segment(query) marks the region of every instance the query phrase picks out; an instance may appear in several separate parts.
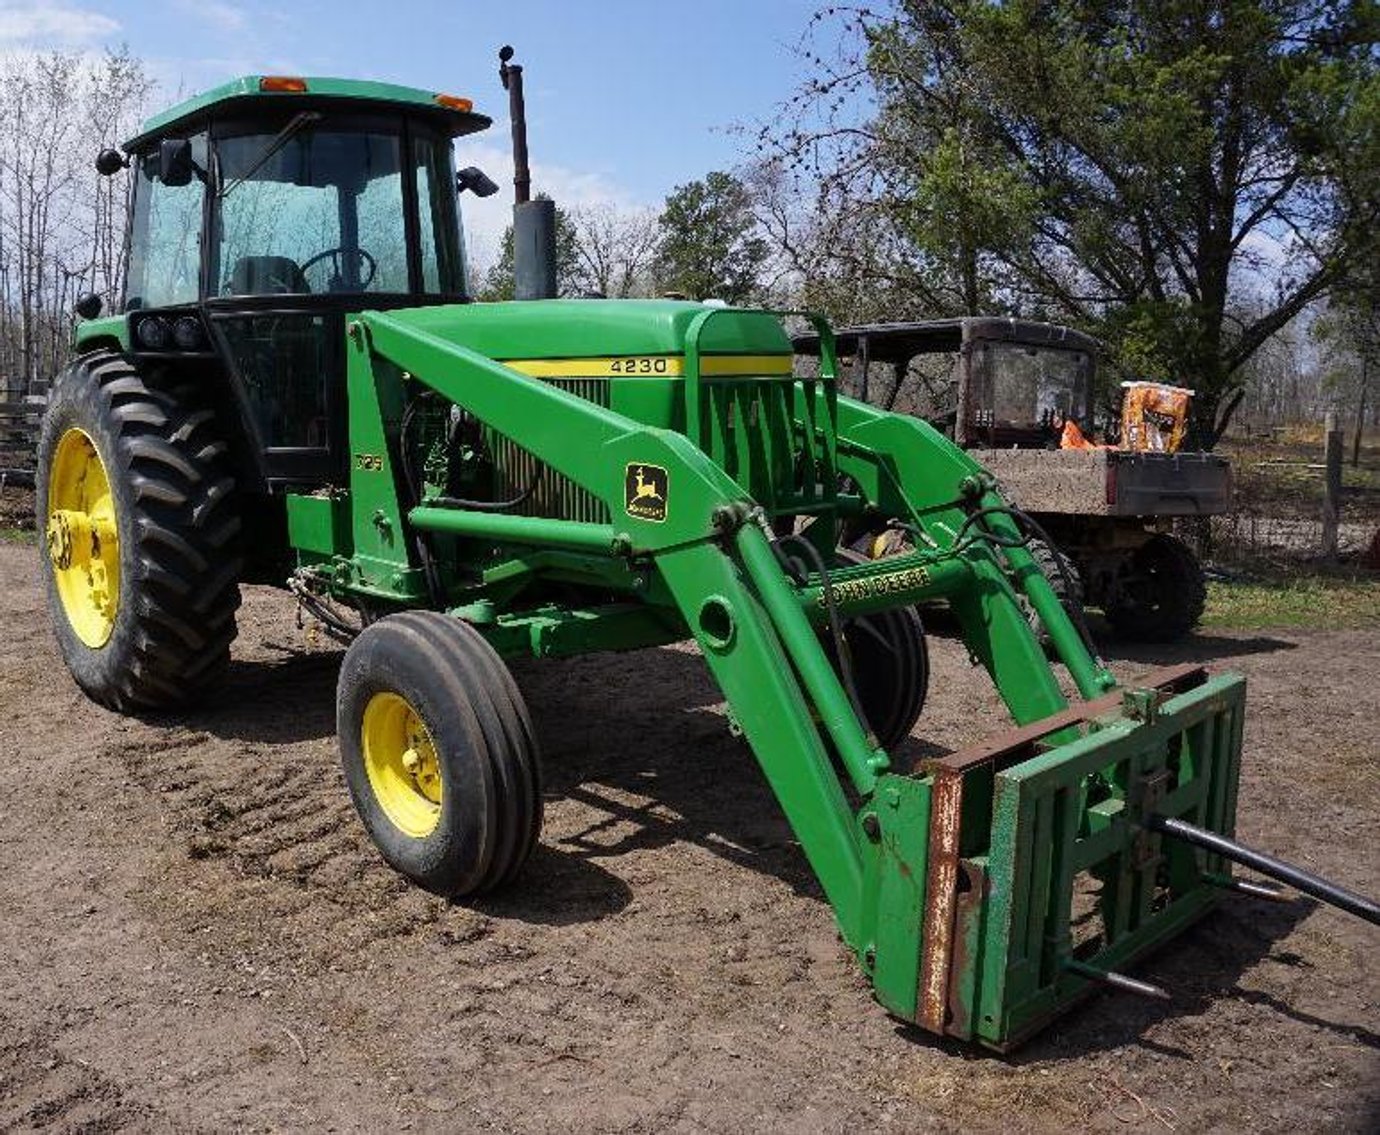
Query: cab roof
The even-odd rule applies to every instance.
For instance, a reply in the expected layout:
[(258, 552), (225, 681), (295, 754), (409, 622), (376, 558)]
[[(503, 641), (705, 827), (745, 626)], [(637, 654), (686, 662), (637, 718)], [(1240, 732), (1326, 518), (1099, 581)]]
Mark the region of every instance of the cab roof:
[[(245, 75), (192, 97), (146, 120), (138, 134), (123, 145), (130, 152), (156, 136), (173, 133), (179, 128), (207, 115), (221, 110), (252, 111), (278, 105), (306, 108), (359, 103), (354, 109), (369, 109), (363, 104), (373, 104), (376, 108), (426, 113), (456, 137), (481, 131), (491, 125), (491, 118), (453, 105), (469, 103), (438, 92), (381, 82), (323, 77), (305, 77), (288, 81), (304, 85), (304, 90), (265, 89), (283, 82), (282, 76)], [(442, 97), (451, 101), (451, 106), (440, 101)]]
[[(836, 351), (842, 357), (856, 356), (866, 341), (869, 361), (906, 362), (917, 354), (958, 351), (966, 341), (981, 339), (1011, 342), (1021, 345), (1099, 352), (1100, 344), (1096, 339), (1065, 326), (1000, 316), (981, 316), (938, 319), (912, 322), (858, 325), (835, 329)], [(792, 340), (797, 353), (811, 355), (819, 354), (818, 335), (802, 334)]]

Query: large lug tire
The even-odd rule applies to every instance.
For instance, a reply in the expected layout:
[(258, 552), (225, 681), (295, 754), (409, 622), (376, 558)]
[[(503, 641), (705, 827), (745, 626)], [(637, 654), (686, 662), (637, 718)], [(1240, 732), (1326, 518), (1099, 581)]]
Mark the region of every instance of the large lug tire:
[(1122, 637), (1142, 642), (1163, 643), (1175, 641), (1189, 633), (1200, 620), (1206, 602), (1206, 588), (1202, 568), (1195, 555), (1183, 541), (1169, 534), (1156, 534), (1132, 554), (1128, 568), (1106, 610), (1107, 619)]
[(509, 881), (529, 858), (541, 830), (542, 800), (537, 746), (525, 704), (508, 670), (492, 647), (470, 625), (439, 613), (418, 611), (389, 616), (368, 626), (347, 650), (338, 681), (337, 724), (344, 775), (357, 811), (384, 859), (396, 870), (433, 892), (455, 898), (489, 891)]
[(49, 610), (60, 653), (77, 683), (94, 701), (121, 712), (171, 708), (195, 699), (219, 679), (228, 661), (240, 596), (240, 517), (234, 479), (213, 411), (187, 386), (158, 386), (123, 355), (101, 350), (70, 363), (54, 383), (38, 443), (36, 513), (42, 532), (43, 571)]
[[(868, 725), (882, 747), (890, 752), (907, 738), (921, 715), (928, 690), (929, 672), (927, 645), (920, 613), (912, 606), (892, 609), (846, 621), (842, 633), (850, 658), (855, 685)], [(868, 557), (852, 550), (840, 549), (838, 557), (848, 564), (868, 562)], [(838, 662), (831, 637), (825, 629), (823, 641), (828, 655), (837, 668)]]
[[(1030, 539), (1027, 549), (1045, 576), (1064, 609), (1077, 626), (1083, 615), (1085, 596), (1081, 576), (1075, 562), (1060, 549), (1038, 538)], [(1028, 600), (1022, 595), (1020, 600), (1027, 619), (1043, 646), (1050, 647), (1049, 636), (1041, 620)]]

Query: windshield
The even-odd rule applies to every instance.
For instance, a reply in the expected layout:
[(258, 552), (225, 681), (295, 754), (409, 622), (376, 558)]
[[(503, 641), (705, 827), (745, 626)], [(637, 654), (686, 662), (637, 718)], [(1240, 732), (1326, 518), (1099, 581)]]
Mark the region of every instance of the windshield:
[(1071, 418), (1081, 421), (1085, 417), (1089, 360), (1086, 352), (1045, 348), (1009, 343), (980, 341), (974, 344), (969, 411), (981, 425), (1027, 428), (1056, 428)]
[(449, 143), (417, 130), (411, 163), (405, 163), (402, 129), (351, 129), (335, 127), (329, 121), (220, 137), (217, 142), (219, 192), (214, 202), (216, 240), (212, 294), (225, 295), (376, 293), (411, 292), (406, 214), (410, 197), (420, 205), (419, 236), (423, 244), (418, 263), (420, 291), (439, 294), (464, 292)]

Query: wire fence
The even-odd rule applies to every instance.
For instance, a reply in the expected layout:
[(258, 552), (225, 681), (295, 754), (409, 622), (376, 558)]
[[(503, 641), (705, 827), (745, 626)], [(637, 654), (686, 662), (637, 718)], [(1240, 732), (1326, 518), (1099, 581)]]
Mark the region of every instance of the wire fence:
[(1340, 564), (1380, 568), (1380, 563), (1372, 563), (1380, 533), (1380, 442), (1361, 447), (1356, 465), (1347, 460), (1342, 466), (1339, 492), (1336, 498), (1335, 552), (1326, 518), (1328, 502), (1325, 442), (1322, 436), (1295, 441), (1275, 439), (1230, 442), (1223, 449), (1232, 460), (1233, 494), (1231, 510), (1207, 522), (1188, 522), (1182, 527), (1198, 544), (1203, 557), (1223, 567), (1264, 563), (1305, 565), (1331, 559)]

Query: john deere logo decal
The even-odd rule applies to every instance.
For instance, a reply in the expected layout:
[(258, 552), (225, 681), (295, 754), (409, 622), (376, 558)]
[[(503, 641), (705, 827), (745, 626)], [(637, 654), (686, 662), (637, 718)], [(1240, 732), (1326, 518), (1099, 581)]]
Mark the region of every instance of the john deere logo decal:
[(662, 522), (667, 517), (668, 474), (666, 469), (655, 465), (640, 463), (626, 465), (625, 478), (625, 508), (628, 515), (647, 521)]

